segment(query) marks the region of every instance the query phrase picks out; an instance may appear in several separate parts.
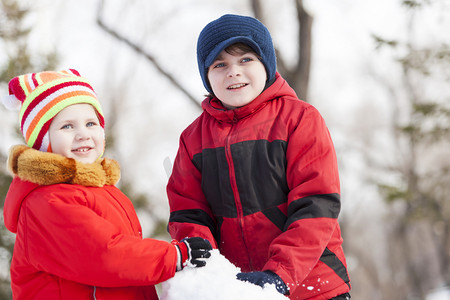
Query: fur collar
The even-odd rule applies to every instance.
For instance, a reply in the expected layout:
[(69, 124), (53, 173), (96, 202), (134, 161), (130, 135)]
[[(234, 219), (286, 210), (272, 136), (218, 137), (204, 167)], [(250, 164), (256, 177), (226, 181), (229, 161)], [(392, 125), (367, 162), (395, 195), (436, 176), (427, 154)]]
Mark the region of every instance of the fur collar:
[(61, 183), (76, 184), (87, 186), (101, 187), (105, 185), (115, 185), (118, 181), (120, 177), (120, 165), (114, 160), (103, 158), (101, 161), (90, 164), (86, 164), (79, 162), (74, 159), (65, 157), (57, 154), (39, 151), (24, 145), (16, 145), (11, 148), (8, 160), (8, 169), (16, 176), (23, 180), (42, 185), (48, 185)]

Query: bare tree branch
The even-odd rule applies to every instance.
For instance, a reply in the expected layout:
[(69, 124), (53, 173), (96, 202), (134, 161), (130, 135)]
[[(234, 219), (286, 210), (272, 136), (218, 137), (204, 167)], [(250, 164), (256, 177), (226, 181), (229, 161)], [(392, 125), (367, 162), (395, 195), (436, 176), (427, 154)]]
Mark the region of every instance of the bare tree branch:
[[(297, 64), (293, 66), (285, 61), (281, 56), (279, 51), (276, 46), (277, 66), (278, 70), (296, 92), (300, 99), (307, 101), (308, 90), (310, 74), (311, 56), (312, 32), (312, 26), (313, 18), (304, 8), (302, 0), (295, 0), (299, 29), (297, 42), (299, 51), (298, 54), (298, 60)], [(251, 0), (251, 6), (255, 17), (265, 24), (261, 0)]]
[[(302, 0), (295, 0), (299, 25), (298, 42), (299, 46), (298, 61), (296, 65), (292, 66), (284, 61), (279, 54), (278, 50), (276, 49), (278, 60), (278, 70), (289, 83), (297, 93), (300, 99), (307, 101), (308, 88), (309, 84), (311, 56), (312, 24), (313, 18), (304, 8)], [(179, 90), (197, 107), (201, 107), (201, 105), (192, 94), (183, 87), (177, 79), (176, 79), (160, 65), (157, 59), (151, 54), (147, 52), (141, 47), (106, 24), (102, 19), (103, 5), (103, 1), (100, 1), (97, 17), (97, 23), (101, 29), (126, 44), (139, 54), (146, 58), (153, 66)], [(264, 23), (263, 10), (263, 6), (261, 0), (251, 0), (251, 6), (255, 17)]]
[(262, 8), (261, 1), (259, 0), (251, 0), (251, 5), (254, 15), (254, 17), (261, 21), (263, 23), (264, 23), (263, 18)]
[(155, 57), (149, 53), (148, 53), (141, 47), (119, 33), (107, 25), (105, 23), (102, 19), (103, 1), (100, 1), (99, 7), (97, 15), (96, 21), (100, 28), (120, 41), (124, 42), (126, 44), (139, 54), (146, 58), (156, 69), (178, 89), (197, 107), (201, 108), (201, 105), (192, 94), (188, 91), (168, 72), (160, 65)]
[(293, 78), (295, 83), (296, 90), (300, 98), (307, 99), (310, 72), (311, 56), (312, 32), (312, 24), (313, 18), (304, 8), (302, 0), (297, 0), (296, 2), (298, 18), (299, 22), (299, 57), (297, 66), (296, 71)]

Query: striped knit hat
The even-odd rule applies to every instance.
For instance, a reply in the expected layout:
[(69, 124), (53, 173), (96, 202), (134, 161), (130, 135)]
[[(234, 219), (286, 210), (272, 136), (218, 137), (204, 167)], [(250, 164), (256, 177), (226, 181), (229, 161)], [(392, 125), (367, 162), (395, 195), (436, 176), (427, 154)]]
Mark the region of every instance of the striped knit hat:
[(86, 78), (81, 77), (78, 71), (71, 69), (60, 71), (46, 71), (38, 73), (31, 73), (18, 76), (10, 80), (9, 85), (9, 96), (3, 97), (3, 102), (6, 107), (10, 109), (16, 109), (20, 108), (20, 113), (19, 118), (21, 131), (29, 147), (46, 152), (51, 150), (48, 130), (52, 120), (59, 112), (70, 105), (84, 103), (91, 104), (96, 111), (98, 116), (100, 125), (104, 128), (104, 119), (102, 111), (94, 90)]

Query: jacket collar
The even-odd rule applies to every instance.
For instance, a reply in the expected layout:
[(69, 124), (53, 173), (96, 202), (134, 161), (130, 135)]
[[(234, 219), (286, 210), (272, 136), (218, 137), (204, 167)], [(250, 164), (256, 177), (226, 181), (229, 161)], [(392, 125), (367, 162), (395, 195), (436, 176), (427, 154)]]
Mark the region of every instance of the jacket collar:
[(57, 154), (35, 150), (24, 145), (17, 145), (11, 148), (8, 160), (8, 169), (16, 176), (22, 180), (41, 185), (48, 185), (62, 183), (77, 184), (85, 186), (91, 186), (100, 187), (106, 185), (115, 185), (120, 178), (120, 169), (119, 165), (116, 161), (104, 158), (101, 161), (90, 164), (85, 164), (72, 159)]
[(77, 184), (85, 186), (89, 186), (100, 187), (104, 185), (114, 185), (120, 179), (120, 170), (119, 165), (116, 161), (107, 159), (91, 164), (84, 164), (57, 154), (39, 151), (24, 145), (18, 145), (11, 148), (8, 160), (8, 169), (13, 173), (14, 177), (13, 181), (10, 186), (5, 200), (3, 209), (4, 221), (5, 226), (13, 233), (17, 233), (18, 220), (23, 199), (34, 190), (40, 186), (61, 183)]
[(288, 96), (297, 98), (295, 92), (280, 75), (279, 73), (276, 73), (276, 77), (275, 82), (266, 89), (250, 103), (242, 107), (231, 110), (226, 109), (222, 104), (218, 98), (206, 98), (202, 103), (203, 110), (220, 122), (233, 123), (250, 115), (251, 115), (265, 106), (271, 101), (277, 98)]

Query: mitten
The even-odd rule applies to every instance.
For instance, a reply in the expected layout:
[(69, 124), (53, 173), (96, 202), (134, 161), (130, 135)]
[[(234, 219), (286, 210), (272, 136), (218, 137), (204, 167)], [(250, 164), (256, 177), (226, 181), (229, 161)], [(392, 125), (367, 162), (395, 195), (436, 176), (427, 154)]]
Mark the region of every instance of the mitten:
[(212, 247), (209, 241), (200, 237), (195, 237), (191, 238), (185, 238), (179, 242), (175, 240), (172, 241), (172, 245), (173, 243), (177, 249), (178, 255), (177, 266), (176, 270), (179, 271), (183, 269), (183, 267), (187, 265), (193, 267), (202, 267), (206, 265), (204, 258), (209, 258), (211, 255), (209, 251), (211, 251)]
[(242, 281), (246, 281), (262, 287), (266, 284), (271, 284), (275, 285), (277, 291), (284, 295), (288, 295), (288, 288), (282, 279), (275, 273), (271, 271), (267, 270), (265, 271), (259, 271), (246, 273), (244, 272), (237, 274), (237, 279)]

